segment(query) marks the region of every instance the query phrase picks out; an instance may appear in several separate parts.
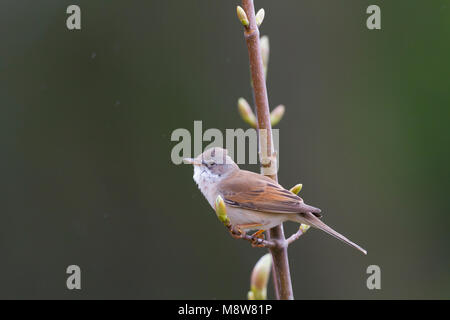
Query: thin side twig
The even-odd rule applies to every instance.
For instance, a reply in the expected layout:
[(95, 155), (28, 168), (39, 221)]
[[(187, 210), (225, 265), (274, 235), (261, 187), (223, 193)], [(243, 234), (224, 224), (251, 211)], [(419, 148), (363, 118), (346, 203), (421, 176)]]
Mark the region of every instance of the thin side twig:
[(300, 227), (299, 230), (288, 238), (286, 241), (287, 241), (287, 245), (289, 245), (300, 238), (305, 232), (305, 230), (302, 230)]

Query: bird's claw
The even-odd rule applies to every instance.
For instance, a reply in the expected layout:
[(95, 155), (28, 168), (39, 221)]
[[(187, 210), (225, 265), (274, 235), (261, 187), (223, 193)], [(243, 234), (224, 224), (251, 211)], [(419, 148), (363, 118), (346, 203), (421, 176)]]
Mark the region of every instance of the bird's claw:
[(228, 226), (229, 231), (232, 237), (236, 239), (240, 239), (245, 238), (246, 234), (243, 230), (237, 227), (234, 227), (230, 225), (231, 226)]
[(251, 236), (251, 243), (252, 247), (263, 247), (265, 246), (263, 242), (264, 242), (265, 239), (264, 230), (260, 230), (256, 232)]
[(265, 247), (264, 243), (262, 242), (264, 242), (264, 238), (258, 237), (252, 237), (251, 242), (252, 247)]

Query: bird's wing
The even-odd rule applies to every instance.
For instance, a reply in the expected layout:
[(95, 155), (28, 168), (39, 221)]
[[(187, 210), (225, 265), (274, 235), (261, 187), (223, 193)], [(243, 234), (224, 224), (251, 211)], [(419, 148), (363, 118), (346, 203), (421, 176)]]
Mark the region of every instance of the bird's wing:
[(245, 172), (246, 177), (242, 177), (243, 170), (240, 170), (235, 177), (228, 179), (221, 184), (218, 190), (227, 205), (240, 208), (264, 212), (275, 213), (292, 213), (311, 212), (319, 217), (321, 210), (305, 204), (301, 198), (289, 191), (285, 189), (274, 181), (267, 177), (255, 173)]

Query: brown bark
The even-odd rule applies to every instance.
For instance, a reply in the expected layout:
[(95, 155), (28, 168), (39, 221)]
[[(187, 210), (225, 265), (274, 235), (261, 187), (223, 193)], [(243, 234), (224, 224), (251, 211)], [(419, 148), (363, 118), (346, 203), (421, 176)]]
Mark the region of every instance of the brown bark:
[[(260, 37), (259, 31), (255, 19), (255, 12), (253, 0), (242, 0), (242, 6), (248, 18), (249, 25), (245, 27), (244, 34), (248, 49), (249, 58), (254, 94), (254, 99), (256, 110), (258, 129), (263, 129), (267, 130), (267, 138), (262, 141), (260, 136), (260, 145), (264, 150), (260, 150), (260, 152), (266, 151), (268, 158), (274, 160), (275, 156), (273, 148), (269, 106), (265, 79), (262, 58), (259, 45)], [(269, 240), (277, 244), (277, 245), (269, 249), (272, 255), (273, 261), (273, 275), (275, 291), (277, 299), (287, 300), (294, 299), (293, 294), (289, 267), (289, 263), (287, 249), (287, 243), (282, 224), (269, 230), (268, 234)], [(267, 176), (278, 182), (278, 180), (276, 172)], [(263, 163), (263, 166), (271, 165)]]

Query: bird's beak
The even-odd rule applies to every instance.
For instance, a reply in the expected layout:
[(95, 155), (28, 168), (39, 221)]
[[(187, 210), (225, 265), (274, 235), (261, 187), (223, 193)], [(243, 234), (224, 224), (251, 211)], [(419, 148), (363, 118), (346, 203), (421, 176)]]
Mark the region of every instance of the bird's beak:
[(184, 157), (183, 162), (187, 164), (197, 165), (201, 165), (201, 162), (195, 159), (191, 158), (185, 158)]

